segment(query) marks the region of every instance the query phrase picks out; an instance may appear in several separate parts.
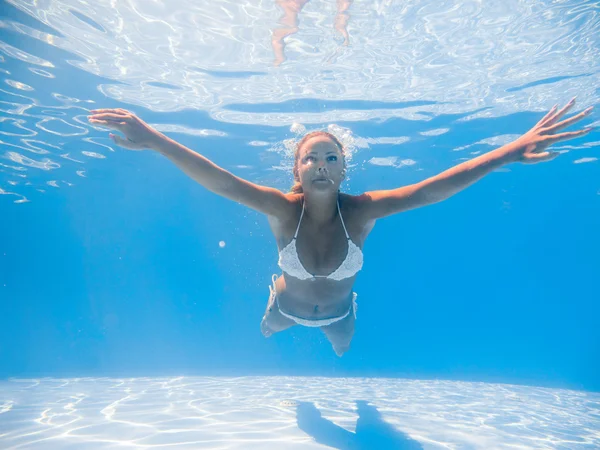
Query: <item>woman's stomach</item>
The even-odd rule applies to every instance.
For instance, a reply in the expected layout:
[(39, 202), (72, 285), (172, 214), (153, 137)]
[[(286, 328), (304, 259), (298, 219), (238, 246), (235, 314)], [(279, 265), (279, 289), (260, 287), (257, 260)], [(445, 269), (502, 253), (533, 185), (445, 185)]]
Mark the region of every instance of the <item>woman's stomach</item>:
[(344, 280), (338, 281), (321, 278), (305, 280), (299, 280), (285, 274), (276, 280), (277, 298), (280, 309), (289, 314), (308, 319), (320, 319), (343, 316), (352, 305), (352, 289), (355, 277)]

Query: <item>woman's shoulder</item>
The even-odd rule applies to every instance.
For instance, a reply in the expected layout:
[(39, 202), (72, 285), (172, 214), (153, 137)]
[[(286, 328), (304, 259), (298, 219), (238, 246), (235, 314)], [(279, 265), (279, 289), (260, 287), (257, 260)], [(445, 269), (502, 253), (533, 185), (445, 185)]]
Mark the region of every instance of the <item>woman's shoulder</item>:
[(301, 202), (304, 197), (304, 194), (300, 193), (286, 192), (288, 193), (284, 193), (284, 196), (291, 202)]
[(361, 208), (364, 204), (365, 198), (364, 194), (356, 195), (348, 194), (344, 193), (340, 193), (340, 208), (355, 212), (359, 212)]
[(365, 207), (369, 201), (369, 197), (364, 193), (358, 195), (344, 194), (340, 194), (340, 208), (343, 214), (353, 221), (360, 229), (367, 228), (370, 230), (374, 225), (375, 221), (369, 218), (366, 214), (367, 210)]
[(289, 207), (287, 213), (293, 216), (298, 208), (302, 208), (302, 203), (304, 198), (304, 194), (300, 193), (294, 193), (290, 192), (284, 194), (285, 198), (289, 201), (288, 202)]
[(298, 209), (302, 207), (303, 194), (293, 193), (285, 193), (284, 195), (287, 201), (285, 210), (280, 211), (277, 216), (268, 216), (269, 222), (273, 224), (284, 224), (289, 221), (295, 220), (295, 218), (298, 213)]

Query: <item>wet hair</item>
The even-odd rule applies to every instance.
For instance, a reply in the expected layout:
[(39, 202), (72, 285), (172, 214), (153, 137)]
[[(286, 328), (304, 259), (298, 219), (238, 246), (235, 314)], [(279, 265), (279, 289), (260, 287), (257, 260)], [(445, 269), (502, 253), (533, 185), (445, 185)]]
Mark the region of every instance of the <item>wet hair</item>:
[(302, 186), (299, 177), (298, 167), (300, 151), (303, 145), (311, 138), (318, 136), (324, 136), (328, 138), (336, 144), (340, 151), (344, 160), (344, 168), (345, 166), (345, 152), (344, 147), (338, 138), (332, 134), (328, 132), (322, 131), (315, 131), (306, 134), (298, 143), (295, 150), (294, 155), (294, 164), (293, 169), (294, 183), (290, 191), (291, 192), (296, 194), (303, 193)]

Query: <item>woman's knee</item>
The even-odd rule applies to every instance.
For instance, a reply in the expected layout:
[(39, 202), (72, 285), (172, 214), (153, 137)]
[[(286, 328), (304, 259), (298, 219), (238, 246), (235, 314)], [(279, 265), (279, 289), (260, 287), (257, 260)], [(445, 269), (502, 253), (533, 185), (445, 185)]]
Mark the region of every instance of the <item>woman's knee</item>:
[(284, 330), (296, 324), (296, 323), (282, 315), (279, 311), (277, 303), (273, 294), (269, 299), (269, 301), (261, 323), (261, 331), (265, 337), (269, 337), (273, 334)]

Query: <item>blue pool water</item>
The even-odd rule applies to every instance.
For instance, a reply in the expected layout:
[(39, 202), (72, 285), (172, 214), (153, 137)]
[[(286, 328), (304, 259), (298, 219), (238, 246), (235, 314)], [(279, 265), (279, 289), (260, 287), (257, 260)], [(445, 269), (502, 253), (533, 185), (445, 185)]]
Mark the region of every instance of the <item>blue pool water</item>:
[[(305, 132), (324, 128), (339, 137), (348, 149), (348, 175), (341, 191), (352, 194), (412, 184), (515, 140), (535, 125), (554, 104), (563, 105), (577, 95), (574, 114), (600, 102), (600, 10), (595, 2), (355, 1), (227, 1), (205, 2), (161, 1), (99, 2), (11, 0), (0, 3), (0, 310), (0, 448), (328, 448), (472, 449), (512, 448), (591, 449), (600, 447), (600, 176), (598, 131), (553, 146), (560, 156), (550, 163), (507, 165), (444, 202), (378, 220), (364, 247), (365, 264), (355, 284), (360, 310), (350, 351), (339, 359), (319, 330), (296, 327), (266, 339), (259, 333), (272, 273), (279, 273), (276, 245), (265, 216), (208, 192), (156, 152), (130, 152), (114, 145), (105, 130), (87, 123), (89, 109), (124, 108), (134, 112), (152, 126), (244, 179), (288, 191), (292, 183), (293, 145)], [(567, 131), (599, 125), (597, 110)]]

